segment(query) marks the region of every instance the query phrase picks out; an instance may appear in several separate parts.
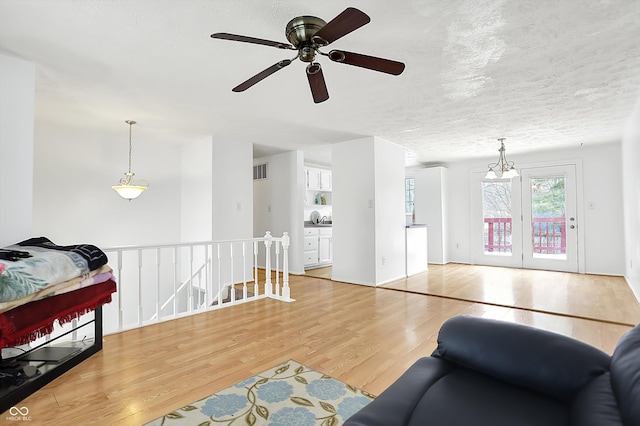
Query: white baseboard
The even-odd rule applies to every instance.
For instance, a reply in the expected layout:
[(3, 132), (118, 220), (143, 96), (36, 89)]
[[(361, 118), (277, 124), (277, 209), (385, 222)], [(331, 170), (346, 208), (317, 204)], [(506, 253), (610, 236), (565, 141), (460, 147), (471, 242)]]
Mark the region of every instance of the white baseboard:
[[(377, 283), (376, 286), (379, 286), (387, 284), (400, 280), (406, 279), (407, 277), (407, 275), (399, 275), (398, 277), (387, 280), (383, 282)], [(427, 272), (427, 270), (423, 271), (423, 272)]]

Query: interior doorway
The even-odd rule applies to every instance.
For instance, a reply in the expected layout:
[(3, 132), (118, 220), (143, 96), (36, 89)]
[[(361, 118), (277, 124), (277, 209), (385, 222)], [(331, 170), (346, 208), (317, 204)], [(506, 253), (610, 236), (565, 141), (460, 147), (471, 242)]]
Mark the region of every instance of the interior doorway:
[(477, 264), (572, 272), (579, 272), (579, 253), (576, 164), (528, 167), (521, 168), (519, 177), (511, 179), (484, 179), (484, 173), (475, 173), (472, 194), (473, 233), (476, 237), (474, 244), (474, 257)]

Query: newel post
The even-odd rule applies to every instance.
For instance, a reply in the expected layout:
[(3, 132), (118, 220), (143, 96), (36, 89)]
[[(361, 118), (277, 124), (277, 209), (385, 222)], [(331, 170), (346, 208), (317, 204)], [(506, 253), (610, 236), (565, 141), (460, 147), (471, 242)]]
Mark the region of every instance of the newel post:
[(265, 295), (270, 297), (273, 293), (271, 274), (271, 261), (270, 250), (272, 243), (272, 237), (270, 231), (265, 232), (265, 244), (266, 252), (265, 257), (266, 255), (265, 264), (265, 277), (266, 275), (265, 284)]
[(284, 232), (282, 237), (283, 259), (283, 277), (282, 298), (286, 300), (290, 300), (290, 295), (289, 278), (288, 274), (289, 270), (288, 261), (288, 250), (290, 243), (290, 238), (288, 232)]

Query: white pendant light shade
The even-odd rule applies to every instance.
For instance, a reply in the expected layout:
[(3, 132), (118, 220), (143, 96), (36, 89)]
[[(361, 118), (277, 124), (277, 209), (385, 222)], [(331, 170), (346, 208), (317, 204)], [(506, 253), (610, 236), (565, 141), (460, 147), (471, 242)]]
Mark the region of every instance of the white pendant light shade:
[(505, 178), (513, 178), (519, 176), (515, 168), (512, 168), (505, 172), (504, 172), (502, 177)]
[(491, 169), (490, 169), (485, 176), (485, 179), (497, 179), (497, 176), (495, 172)]
[(129, 200), (134, 199), (141, 195), (143, 191), (147, 189), (147, 186), (137, 185), (133, 182), (132, 178), (135, 173), (125, 173), (125, 178), (121, 179), (120, 185), (111, 186), (121, 197)]
[(112, 189), (116, 190), (121, 197), (129, 200), (134, 199), (141, 195), (143, 191), (148, 188), (144, 186), (135, 186), (129, 185), (127, 186), (113, 186)]

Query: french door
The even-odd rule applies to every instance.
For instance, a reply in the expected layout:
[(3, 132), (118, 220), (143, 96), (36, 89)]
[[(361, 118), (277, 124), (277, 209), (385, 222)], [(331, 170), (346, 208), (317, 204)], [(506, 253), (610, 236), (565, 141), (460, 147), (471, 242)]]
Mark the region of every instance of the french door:
[(578, 237), (576, 168), (574, 164), (557, 166), (532, 167), (520, 169), (520, 176), (512, 179), (498, 179), (488, 180), (480, 178), (480, 198), (476, 200), (475, 217), (481, 210), (481, 220), (475, 220), (477, 232), (481, 232), (481, 241), (476, 241), (476, 263), (480, 264), (573, 272), (578, 272)]
[(571, 165), (524, 169), (521, 172), (522, 193), (523, 251), (523, 267), (533, 269), (541, 269), (574, 272), (578, 272), (578, 252), (577, 215), (575, 166)]

